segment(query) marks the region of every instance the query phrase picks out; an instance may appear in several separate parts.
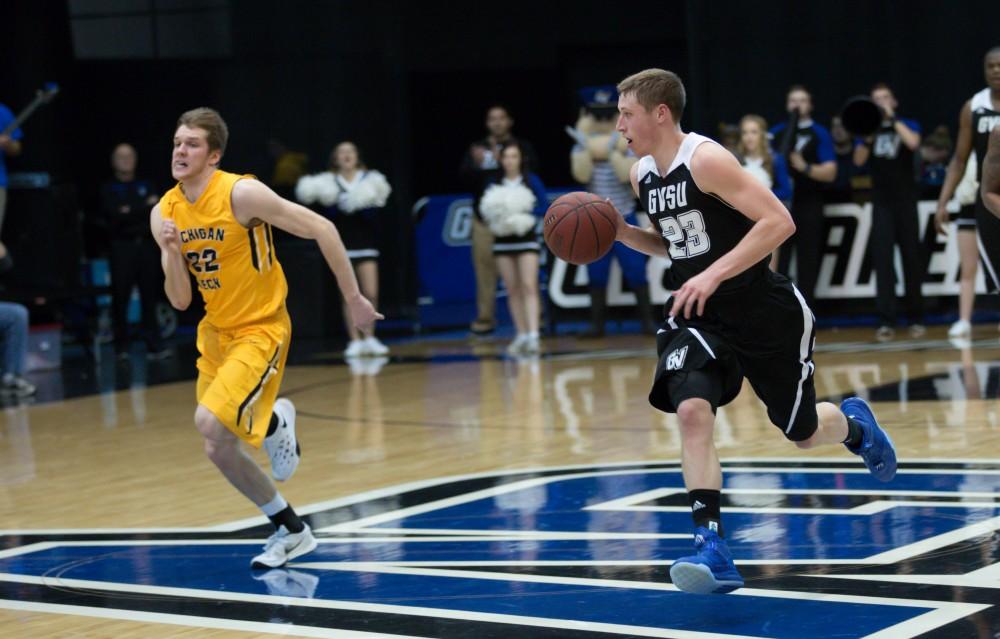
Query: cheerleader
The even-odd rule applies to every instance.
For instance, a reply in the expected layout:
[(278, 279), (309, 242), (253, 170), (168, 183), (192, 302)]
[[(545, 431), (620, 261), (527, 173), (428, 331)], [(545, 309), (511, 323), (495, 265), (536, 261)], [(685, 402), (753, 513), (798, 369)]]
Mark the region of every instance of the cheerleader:
[(541, 181), (535, 174), (528, 172), (524, 164), (522, 149), (515, 143), (510, 143), (502, 151), (500, 160), (502, 171), (487, 187), (480, 201), (480, 213), (494, 236), (494, 256), (507, 292), (508, 306), (517, 331), (515, 339), (507, 348), (509, 354), (537, 354), (540, 350), (539, 325), (540, 321), (539, 266), (540, 243), (538, 236), (538, 221), (549, 203)]
[[(321, 212), (335, 223), (350, 258), (363, 295), (377, 305), (378, 295), (378, 213), (386, 204), (391, 188), (383, 174), (367, 168), (361, 159), (357, 146), (348, 140), (336, 146), (330, 156), (330, 168), (326, 172), (301, 178), (296, 187), (296, 198), (304, 204), (318, 203), (323, 207)], [(373, 335), (366, 337), (355, 328), (348, 313), (347, 304), (342, 304), (343, 311), (350, 341), (344, 353), (345, 357), (372, 356), (386, 355), (389, 349)]]
[[(770, 149), (767, 137), (767, 124), (762, 116), (750, 114), (744, 116), (740, 122), (740, 140), (736, 148), (736, 154), (743, 167), (774, 193), (777, 198), (787, 205), (792, 196), (792, 185), (784, 158)], [(778, 249), (771, 256), (771, 270), (777, 270)]]

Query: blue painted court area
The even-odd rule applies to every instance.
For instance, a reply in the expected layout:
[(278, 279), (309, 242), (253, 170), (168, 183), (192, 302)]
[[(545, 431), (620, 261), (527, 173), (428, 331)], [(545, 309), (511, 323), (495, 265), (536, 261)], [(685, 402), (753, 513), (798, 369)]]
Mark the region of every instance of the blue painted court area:
[[(754, 596), (694, 596), (670, 590), (609, 586), (598, 580), (536, 583), (495, 572), (488, 580), (456, 571), (453, 576), (390, 574), (361, 569), (339, 570), (308, 568), (318, 562), (376, 562), (446, 560), (553, 558), (603, 555), (598, 542), (497, 542), (425, 542), (323, 543), (304, 566), (277, 571), (290, 579), (308, 573), (312, 600), (383, 605), (439, 609), (445, 618), (449, 612), (499, 614), (560, 620), (657, 628), (780, 638), (819, 637), (862, 637), (933, 610), (930, 606), (857, 603)], [(248, 557), (255, 547), (247, 544), (211, 545), (193, 542), (179, 545), (64, 546), (40, 550), (0, 560), (0, 572), (15, 575), (45, 576), (54, 587), (60, 579), (192, 589), (192, 596), (210, 598), (220, 591), (246, 594), (250, 600), (278, 593), (248, 567)], [(621, 553), (621, 540), (608, 544)], [(645, 548), (658, 556), (662, 548)]]
[[(844, 496), (833, 496), (821, 507), (844, 512), (808, 514), (782, 511), (791, 508), (810, 510), (812, 490), (894, 491), (961, 492), (964, 486), (975, 485), (977, 491), (991, 490), (1000, 495), (1000, 476), (967, 472), (951, 474), (899, 474), (889, 487), (864, 473), (773, 471), (736, 472), (726, 468), (724, 489), (760, 486), (763, 495), (769, 490), (795, 490), (776, 511), (736, 512), (724, 507), (724, 526), (730, 531), (729, 545), (737, 560), (861, 559), (946, 533), (1000, 514), (1000, 505), (987, 499), (965, 505), (959, 496), (939, 495), (940, 504), (907, 505), (903, 500), (878, 513), (850, 512), (857, 505)], [(633, 473), (561, 478), (422, 512), (376, 523), (371, 528), (465, 530), (687, 534), (691, 531), (691, 519), (686, 507), (675, 512), (586, 509), (604, 502), (626, 498), (659, 488), (674, 488), (684, 493), (680, 472), (641, 471)], [(668, 553), (688, 552), (691, 542), (674, 540)], [(894, 499), (925, 500), (929, 497), (914, 496)]]

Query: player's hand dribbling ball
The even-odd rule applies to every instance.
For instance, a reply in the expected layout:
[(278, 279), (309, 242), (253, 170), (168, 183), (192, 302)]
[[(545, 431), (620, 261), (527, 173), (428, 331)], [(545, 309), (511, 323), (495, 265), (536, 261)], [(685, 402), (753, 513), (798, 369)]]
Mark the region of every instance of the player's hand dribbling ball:
[(572, 264), (581, 265), (593, 262), (607, 254), (615, 242), (619, 215), (613, 205), (597, 195), (581, 191), (562, 195), (551, 204), (544, 217), (543, 226), (543, 236), (547, 245), (557, 257)]

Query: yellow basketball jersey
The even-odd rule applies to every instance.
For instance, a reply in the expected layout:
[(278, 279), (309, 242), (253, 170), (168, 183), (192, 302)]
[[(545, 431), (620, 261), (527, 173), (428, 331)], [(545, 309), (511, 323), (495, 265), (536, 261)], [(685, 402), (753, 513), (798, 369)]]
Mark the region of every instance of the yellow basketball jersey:
[(189, 203), (178, 184), (159, 200), (162, 219), (172, 219), (177, 226), (184, 256), (205, 302), (206, 320), (215, 326), (223, 329), (253, 323), (270, 318), (283, 309), (287, 292), (287, 283), (275, 252), (271, 227), (262, 223), (253, 228), (243, 227), (233, 215), (231, 193), (236, 181), (255, 177), (215, 170), (204, 192), (195, 203)]

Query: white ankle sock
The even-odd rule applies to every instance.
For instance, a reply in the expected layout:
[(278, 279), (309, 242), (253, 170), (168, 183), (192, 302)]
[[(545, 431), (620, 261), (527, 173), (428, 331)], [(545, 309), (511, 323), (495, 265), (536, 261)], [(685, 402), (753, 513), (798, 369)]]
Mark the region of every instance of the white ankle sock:
[(266, 517), (270, 517), (275, 515), (289, 506), (287, 502), (280, 493), (276, 493), (275, 497), (269, 502), (259, 507)]

